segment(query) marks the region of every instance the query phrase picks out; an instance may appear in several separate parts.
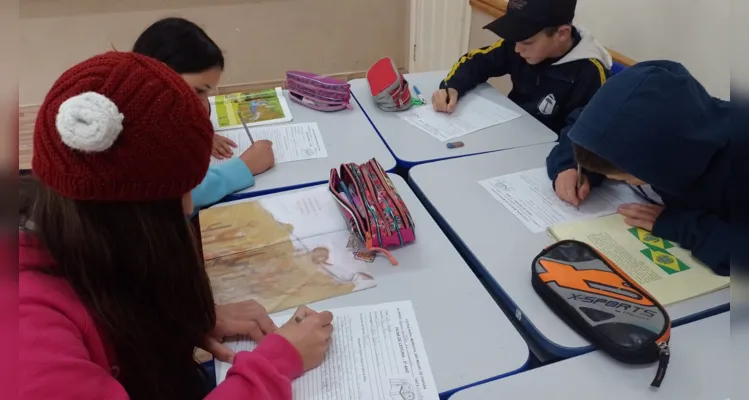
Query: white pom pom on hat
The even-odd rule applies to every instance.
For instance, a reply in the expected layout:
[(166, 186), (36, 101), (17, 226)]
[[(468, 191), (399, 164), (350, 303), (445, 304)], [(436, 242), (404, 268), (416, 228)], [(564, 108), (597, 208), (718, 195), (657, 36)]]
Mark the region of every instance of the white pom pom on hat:
[(119, 110), (116, 104), (105, 96), (95, 92), (86, 92), (67, 99), (60, 105), (56, 119), (56, 126), (62, 140), (68, 147), (85, 152), (100, 152), (109, 149), (117, 139), (123, 128), (122, 123), (125, 117)]

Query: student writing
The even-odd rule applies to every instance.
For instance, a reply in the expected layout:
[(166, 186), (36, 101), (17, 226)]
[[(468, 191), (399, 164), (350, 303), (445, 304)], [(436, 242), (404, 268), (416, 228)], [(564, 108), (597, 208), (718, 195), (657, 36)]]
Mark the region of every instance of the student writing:
[(200, 99), (182, 77), (161, 62), (133, 53), (112, 52), (86, 60), (63, 73), (51, 88), (40, 109), (34, 132), (33, 179), (24, 184), (24, 194), (31, 197), (21, 201), (24, 225), (19, 229), (19, 354), (21, 399), (201, 399), (209, 392), (204, 373), (193, 356), (194, 348), (220, 342), (224, 336), (249, 335), (260, 342), (255, 351), (228, 355), (233, 365), (224, 381), (208, 394), (209, 399), (292, 399), (291, 380), (322, 362), (332, 333), (332, 314), (300, 308), (288, 323), (276, 330), (262, 307), (215, 306), (207, 275), (186, 216), (193, 208), (190, 192), (204, 177), (210, 160), (213, 131)]
[(572, 25), (577, 0), (509, 0), (506, 14), (484, 27), (501, 37), (496, 43), (490, 46), (474, 50), (461, 57), (441, 83), (440, 88), (431, 98), (436, 111), (451, 112), (455, 110), (461, 97), (479, 84), (485, 82), (490, 78), (509, 74), (512, 80), (513, 87), (508, 97), (553, 131), (559, 133), (564, 126), (567, 116), (574, 110), (584, 106), (607, 79), (612, 63), (611, 55), (588, 32)]
[[(181, 18), (165, 18), (154, 23), (141, 34), (134, 44), (133, 51), (151, 57), (164, 63), (180, 74), (202, 100), (205, 107), (205, 112), (210, 112), (208, 97), (215, 92), (224, 69), (224, 58), (220, 49), (201, 28), (192, 22)], [(258, 140), (238, 157), (219, 165), (209, 167), (206, 177), (192, 192), (195, 211), (212, 204), (229, 194), (254, 186), (256, 176), (270, 169), (274, 164), (274, 156), (271, 142), (267, 140)], [(229, 158), (233, 156), (231, 148), (237, 145), (230, 140), (216, 133), (213, 138), (213, 146), (212, 155), (218, 159)]]
[[(704, 88), (681, 64), (670, 61), (652, 61), (640, 63), (625, 70), (613, 78), (598, 92), (576, 120), (568, 132), (564, 132), (549, 158), (549, 172), (551, 179), (559, 159), (564, 159), (569, 167), (578, 162), (592, 179), (601, 180), (604, 176), (634, 185), (649, 184), (662, 203), (624, 205), (619, 211), (631, 225), (652, 231), (655, 235), (678, 243), (720, 275), (729, 275), (729, 146), (729, 137), (736, 127), (730, 120), (737, 110), (736, 105), (710, 96)], [(569, 157), (571, 147), (575, 158)]]

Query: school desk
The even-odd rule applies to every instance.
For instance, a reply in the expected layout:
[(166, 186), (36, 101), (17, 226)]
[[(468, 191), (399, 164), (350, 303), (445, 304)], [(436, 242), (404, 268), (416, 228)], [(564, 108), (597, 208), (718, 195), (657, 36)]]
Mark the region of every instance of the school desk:
[(515, 328), (442, 232), (404, 180), (397, 175), (389, 175), (411, 213), (416, 227), (416, 241), (412, 244), (391, 251), (400, 264), (394, 267), (381, 255), (370, 266), (377, 283), (377, 287), (311, 304), (311, 308), (318, 310), (375, 304), (404, 300), (412, 300), (438, 390), (445, 396), (458, 388), (494, 377), (511, 374), (525, 368), (529, 358), (529, 349)]
[[(519, 321), (524, 330), (553, 358), (574, 356), (591, 350), (592, 346), (553, 313), (531, 287), (531, 261), (545, 247), (553, 242), (546, 232), (534, 234), (496, 200), (477, 182), (484, 179), (544, 166), (546, 156), (554, 144), (539, 145), (421, 165), (411, 169), (409, 175), (414, 187), (439, 221), (454, 238), (457, 246), (466, 255), (477, 272), (485, 277), (495, 293)], [(668, 306), (667, 310), (676, 325), (702, 318), (728, 309), (730, 300), (728, 288)]]
[[(441, 142), (398, 116), (396, 112), (387, 112), (379, 110), (374, 102), (366, 79), (355, 79), (350, 82), (352, 93), (381, 137), (393, 153), (400, 167), (409, 168), (418, 164), (439, 160), (555, 141), (558, 136), (486, 82), (465, 95), (477, 95), (519, 113), (521, 117), (461, 137), (450, 141), (462, 141), (465, 146), (455, 149), (448, 149), (445, 142)], [(424, 72), (404, 75), (409, 83), (418, 87), (429, 104), (424, 107), (432, 107), (431, 96), (447, 73), (447, 71)]]
[(343, 163), (350, 162), (362, 163), (375, 157), (385, 170), (392, 170), (396, 164), (394, 158), (370, 124), (359, 106), (352, 100), (352, 108), (334, 112), (323, 112), (310, 109), (289, 100), (288, 92), (284, 91), (293, 119), (288, 124), (317, 122), (328, 156), (324, 158), (290, 162), (277, 164), (270, 170), (256, 177), (254, 186), (229, 196), (229, 199), (249, 197), (318, 184), (328, 180), (330, 171)]
[(721, 400), (729, 398), (732, 386), (730, 312), (724, 313), (673, 329), (670, 343), (671, 351), (670, 361), (663, 382), (659, 388), (650, 387), (650, 383), (655, 375), (657, 363), (641, 365), (624, 364), (615, 360), (601, 351), (594, 352), (460, 391), (452, 396), (451, 400), (541, 399), (605, 399), (609, 400), (654, 399), (704, 400), (709, 399)]

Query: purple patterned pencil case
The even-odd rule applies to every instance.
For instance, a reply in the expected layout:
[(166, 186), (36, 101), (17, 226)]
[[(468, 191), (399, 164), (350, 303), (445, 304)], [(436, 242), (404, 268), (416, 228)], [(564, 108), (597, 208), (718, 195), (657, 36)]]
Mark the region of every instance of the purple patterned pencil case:
[(291, 100), (310, 108), (321, 111), (336, 111), (348, 108), (352, 108), (349, 103), (350, 99), (350, 85), (343, 81), (334, 78), (322, 76), (312, 73), (297, 71), (287, 71), (286, 76), (286, 86), (289, 91)]

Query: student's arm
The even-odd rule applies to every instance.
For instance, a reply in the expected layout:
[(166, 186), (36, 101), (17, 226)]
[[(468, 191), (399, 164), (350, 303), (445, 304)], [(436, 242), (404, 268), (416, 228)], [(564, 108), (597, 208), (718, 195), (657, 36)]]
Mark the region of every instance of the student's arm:
[(103, 368), (91, 361), (88, 350), (82, 339), (82, 334), (76, 325), (55, 305), (35, 300), (27, 301), (22, 293), (19, 302), (19, 398), (28, 399), (97, 400), (101, 399), (118, 400), (128, 400), (129, 396), (119, 382), (112, 376), (110, 371)]
[(682, 247), (691, 251), (692, 255), (710, 267), (716, 274), (726, 276), (730, 274), (729, 264), (730, 260), (729, 244), (731, 239), (728, 224), (713, 214), (697, 210), (683, 210), (666, 207), (655, 221), (653, 228), (653, 234), (662, 238), (676, 242)]
[(191, 193), (194, 206), (194, 212), (198, 211), (202, 208), (214, 204), (224, 197), (235, 192), (255, 185), (255, 180), (249, 169), (241, 158), (237, 157), (229, 160), (225, 163), (209, 167), (208, 173), (203, 180)]
[(489, 78), (494, 77), (502, 76), (508, 73), (511, 69), (511, 64), (517, 62), (518, 57), (502, 38), (492, 45), (473, 50), (463, 56), (455, 63), (450, 71), (440, 85), (441, 89), (451, 88), (456, 90), (461, 98), (467, 92), (474, 88), (479, 84), (486, 82)]
[[(566, 125), (561, 132), (557, 144), (550, 152), (546, 159), (547, 173), (552, 182), (553, 187), (559, 173), (569, 169), (577, 169), (577, 164), (574, 157), (572, 142), (567, 135), (582, 112), (584, 108), (579, 108), (570, 114), (566, 121)], [(599, 186), (606, 177), (602, 175), (588, 171), (583, 172), (588, 178), (592, 187)]]
[[(110, 372), (91, 360), (88, 349), (82, 339), (82, 334), (74, 323), (55, 306), (41, 302), (20, 300), (19, 309), (19, 324), (20, 398), (29, 399), (97, 400), (126, 400), (130, 398), (118, 380), (113, 377)], [(207, 400), (237, 400), (244, 399), (275, 400), (292, 399), (291, 381), (302, 374), (303, 365), (301, 357), (295, 348), (283, 337), (274, 334), (269, 336), (252, 352), (243, 351), (237, 354), (226, 379), (207, 396)]]
[(225, 380), (212, 391), (206, 400), (238, 399), (292, 399), (291, 381), (302, 375), (303, 366), (301, 357), (293, 345), (280, 335), (273, 334), (266, 337), (253, 352), (242, 351), (236, 354), (233, 365), (229, 370)]

